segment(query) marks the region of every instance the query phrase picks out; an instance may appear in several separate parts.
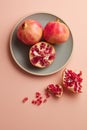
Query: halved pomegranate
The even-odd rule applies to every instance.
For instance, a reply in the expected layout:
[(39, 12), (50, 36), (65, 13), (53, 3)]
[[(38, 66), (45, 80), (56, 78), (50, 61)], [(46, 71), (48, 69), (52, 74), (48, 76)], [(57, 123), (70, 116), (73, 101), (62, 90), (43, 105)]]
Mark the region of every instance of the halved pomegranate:
[(61, 85), (57, 84), (56, 85), (54, 84), (49, 84), (47, 87), (47, 91), (51, 94), (56, 97), (61, 97), (63, 93), (63, 87)]
[(81, 71), (78, 73), (75, 72), (71, 70), (65, 69), (63, 73), (63, 86), (68, 89), (75, 93), (80, 93), (82, 88), (82, 85), (81, 84), (83, 79), (81, 77), (82, 75), (82, 71)]
[(29, 19), (24, 21), (18, 26), (17, 32), (17, 36), (24, 44), (31, 45), (35, 44), (41, 40), (43, 31), (42, 25), (38, 22), (38, 21)]
[(54, 48), (55, 47), (49, 44), (50, 43), (45, 42), (41, 41), (43, 42), (40, 42), (34, 45), (30, 48), (29, 54), (29, 58), (32, 65), (40, 68), (48, 67), (51, 63), (52, 65), (53, 60), (54, 62), (55, 57), (55, 53), (56, 53)]

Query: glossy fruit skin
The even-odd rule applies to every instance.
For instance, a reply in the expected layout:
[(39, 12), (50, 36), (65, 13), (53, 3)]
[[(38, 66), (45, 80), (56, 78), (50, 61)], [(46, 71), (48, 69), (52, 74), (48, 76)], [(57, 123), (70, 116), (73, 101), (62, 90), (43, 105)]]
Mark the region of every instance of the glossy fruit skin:
[(69, 28), (63, 23), (58, 20), (59, 21), (52, 21), (47, 23), (44, 29), (43, 35), (45, 40), (50, 43), (55, 44), (60, 44), (66, 42), (68, 40), (70, 33)]
[(17, 35), (18, 39), (24, 43), (24, 44), (31, 45), (35, 44), (41, 40), (43, 32), (43, 30), (42, 26), (38, 21), (34, 20), (25, 20), (25, 21), (21, 23), (18, 27), (17, 31)]

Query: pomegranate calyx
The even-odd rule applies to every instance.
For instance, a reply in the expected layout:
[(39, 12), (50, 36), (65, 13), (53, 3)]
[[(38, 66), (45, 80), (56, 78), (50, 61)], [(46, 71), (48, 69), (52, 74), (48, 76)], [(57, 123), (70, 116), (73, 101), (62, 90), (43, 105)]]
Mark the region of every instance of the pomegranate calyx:
[(23, 31), (26, 27), (27, 29), (27, 23), (24, 22), (22, 25), (22, 26)]

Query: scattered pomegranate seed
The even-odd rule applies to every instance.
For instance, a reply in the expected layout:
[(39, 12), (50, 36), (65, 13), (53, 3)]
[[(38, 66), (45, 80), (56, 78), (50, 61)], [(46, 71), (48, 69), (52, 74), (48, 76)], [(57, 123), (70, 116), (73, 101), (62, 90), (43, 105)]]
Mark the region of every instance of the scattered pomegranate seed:
[(44, 98), (43, 103), (47, 102), (47, 99), (45, 99)]
[(36, 104), (38, 102), (36, 100), (32, 100), (32, 104)]
[(32, 104), (36, 103), (34, 102), (36, 101), (32, 100)]
[(37, 103), (37, 105), (40, 105), (42, 102), (42, 100), (38, 100)]
[(45, 94), (46, 98), (49, 98), (50, 96), (50, 94), (47, 90), (46, 88), (45, 90)]
[(24, 102), (28, 101), (28, 97), (25, 97), (22, 101), (22, 103), (26, 103)]
[(41, 94), (40, 92), (36, 92), (36, 98), (38, 98), (42, 95)]

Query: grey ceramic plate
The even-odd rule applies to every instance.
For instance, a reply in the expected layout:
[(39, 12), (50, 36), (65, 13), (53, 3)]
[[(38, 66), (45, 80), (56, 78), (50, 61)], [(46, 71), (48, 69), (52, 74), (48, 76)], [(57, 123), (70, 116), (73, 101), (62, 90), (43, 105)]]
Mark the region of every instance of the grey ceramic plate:
[(64, 43), (60, 45), (56, 45), (54, 46), (56, 50), (56, 57), (53, 63), (48, 67), (43, 69), (37, 68), (31, 65), (29, 61), (28, 55), (29, 49), (30, 47), (23, 44), (19, 41), (16, 34), (17, 28), (20, 23), (26, 19), (33, 19), (39, 21), (43, 26), (44, 27), (48, 21), (52, 21), (58, 18), (59, 19), (66, 24), (65, 22), (56, 16), (52, 15), (53, 14), (43, 13), (35, 13), (37, 14), (33, 14), (25, 17), (18, 22), (15, 26), (11, 34), (10, 41), (10, 50), (13, 58), (19, 67), (23, 69), (25, 71), (31, 74), (43, 76), (52, 74), (57, 72), (64, 67), (70, 58), (71, 54), (72, 54), (73, 46), (73, 40), (72, 35), (70, 30), (70, 36), (67, 42)]

